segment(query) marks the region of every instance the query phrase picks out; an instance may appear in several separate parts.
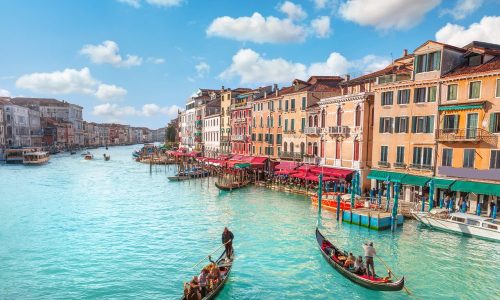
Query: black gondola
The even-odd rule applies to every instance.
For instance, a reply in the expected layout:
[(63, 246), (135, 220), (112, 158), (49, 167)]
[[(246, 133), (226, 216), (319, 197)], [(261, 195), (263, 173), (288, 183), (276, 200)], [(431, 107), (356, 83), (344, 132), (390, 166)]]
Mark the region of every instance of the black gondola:
[(215, 186), (219, 189), (225, 191), (231, 191), (237, 189), (242, 188), (248, 185), (249, 185), (250, 181), (245, 181), (241, 183), (237, 182), (234, 182), (230, 184), (224, 184), (216, 182), (215, 181)]
[[(216, 261), (217, 264), (221, 273), (222, 279), (217, 287), (202, 298), (202, 300), (207, 300), (214, 299), (217, 295), (220, 292), (227, 281), (229, 277), (233, 262), (234, 256), (234, 249), (231, 256), (231, 258), (228, 262), (226, 259), (226, 252), (224, 251), (221, 255)], [(187, 298), (183, 296), (179, 299), (184, 300)]]
[(395, 282), (391, 280), (384, 280), (383, 278), (377, 277), (373, 279), (368, 278), (366, 275), (359, 275), (352, 272), (346, 268), (337, 260), (332, 259), (325, 248), (324, 245), (329, 247), (333, 249), (344, 256), (349, 254), (340, 250), (328, 241), (321, 233), (317, 227), (316, 230), (316, 236), (319, 248), (321, 252), (324, 257), (332, 267), (345, 277), (354, 282), (366, 288), (374, 290), (383, 291), (398, 291), (404, 288), (404, 277)]

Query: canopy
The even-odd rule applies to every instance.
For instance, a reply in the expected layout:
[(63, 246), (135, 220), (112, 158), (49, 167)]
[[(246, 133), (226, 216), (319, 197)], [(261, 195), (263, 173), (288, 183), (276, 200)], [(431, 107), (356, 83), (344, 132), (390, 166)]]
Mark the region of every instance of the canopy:
[(403, 177), (402, 176), (401, 183), (404, 184), (418, 186), (425, 186), (427, 183), (432, 178), (421, 176), (419, 176), (407, 174)]
[(451, 185), (451, 190), (454, 191), (466, 192), (470, 192), (478, 194), (491, 195), (500, 196), (500, 184), (486, 183), (481, 182), (463, 181), (457, 181)]
[(295, 178), (304, 179), (309, 175), (304, 172), (299, 172), (297, 173), (291, 174), (290, 176)]
[(449, 189), (451, 184), (452, 185), (455, 181), (455, 180), (444, 179), (438, 178), (433, 178), (433, 180), (435, 188), (445, 189)]
[(275, 165), (275, 169), (282, 170), (286, 169), (291, 170), (296, 169), (298, 167), (297, 163), (289, 161), (281, 161), (276, 167)]
[(385, 171), (377, 170), (371, 170), (367, 177), (369, 179), (374, 179), (384, 181), (388, 180), (392, 182), (401, 182), (401, 180), (406, 174), (394, 172)]
[(353, 170), (336, 168), (324, 167), (323, 166), (319, 167), (316, 166), (311, 169), (311, 173), (312, 172), (316, 174), (320, 174), (327, 175), (332, 177), (345, 178), (354, 172)]
[(310, 164), (304, 164), (298, 168), (298, 170), (305, 171), (309, 171), (313, 169), (314, 167), (315, 169), (315, 166)]
[(235, 169), (241, 169), (248, 168), (252, 165), (248, 163), (239, 163), (234, 165)]
[(282, 169), (284, 170), (280, 170), (274, 173), (276, 175), (288, 175), (299, 172), (295, 170)]

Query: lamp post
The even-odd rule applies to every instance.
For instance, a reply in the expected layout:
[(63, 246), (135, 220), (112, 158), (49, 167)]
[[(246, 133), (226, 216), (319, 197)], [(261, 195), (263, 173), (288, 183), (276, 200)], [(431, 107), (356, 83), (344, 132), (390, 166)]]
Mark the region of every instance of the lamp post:
[(318, 214), (321, 215), (322, 203), (322, 182), (323, 176), (321, 172), (318, 176), (318, 182), (319, 180), (318, 189), (317, 195), (318, 197)]

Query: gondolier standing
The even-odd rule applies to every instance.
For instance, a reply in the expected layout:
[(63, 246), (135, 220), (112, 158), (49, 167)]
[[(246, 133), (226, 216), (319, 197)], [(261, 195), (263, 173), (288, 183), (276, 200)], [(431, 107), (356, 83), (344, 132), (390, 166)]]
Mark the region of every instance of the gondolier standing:
[(373, 246), (373, 242), (371, 242), (368, 244), (365, 243), (363, 246), (365, 255), (366, 263), (366, 268), (367, 276), (370, 276), (370, 266), (372, 271), (371, 276), (375, 277), (374, 263), (373, 258), (376, 254), (375, 248)]
[(222, 242), (225, 246), (225, 250), (226, 252), (227, 258), (231, 258), (233, 250), (232, 247), (232, 242), (234, 238), (234, 236), (232, 232), (227, 229), (229, 228), (225, 227), (223, 232), (222, 235)]

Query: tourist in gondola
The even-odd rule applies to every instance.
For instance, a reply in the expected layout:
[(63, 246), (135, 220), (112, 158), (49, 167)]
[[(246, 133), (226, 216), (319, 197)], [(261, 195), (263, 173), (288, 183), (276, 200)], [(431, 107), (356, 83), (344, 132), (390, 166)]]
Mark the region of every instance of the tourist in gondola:
[(365, 270), (362, 257), (360, 256), (358, 256), (354, 263), (354, 271), (352, 271), (356, 274), (361, 275), (365, 273)]
[(203, 298), (207, 293), (207, 288), (208, 278), (209, 272), (207, 268), (205, 268), (207, 267), (203, 268), (199, 276), (199, 280), (201, 295)]
[(187, 300), (201, 300), (200, 288), (199, 283), (197, 276), (194, 276), (190, 283), (185, 283), (184, 286), (184, 295)]
[(225, 249), (227, 258), (231, 258), (233, 251), (232, 246), (232, 242), (234, 238), (234, 236), (232, 232), (227, 229), (229, 228), (225, 227), (223, 232), (222, 235), (222, 242), (225, 246)]
[[(375, 274), (374, 263), (373, 259), (376, 254), (376, 250), (373, 246), (373, 242), (368, 243), (370, 244), (364, 244), (363, 246), (365, 255), (366, 263), (366, 272), (367, 276), (371, 276), (375, 277)], [(372, 272), (371, 274), (370, 272), (370, 268)]]
[(209, 269), (209, 273), (207, 276), (207, 286), (209, 291), (211, 291), (215, 289), (219, 284), (221, 279), (221, 276), (219, 267), (216, 262), (214, 262), (211, 258), (211, 256), (208, 257), (211, 263), (209, 266), (210, 270)]
[(354, 254), (350, 253), (349, 254), (345, 262), (344, 263), (344, 267), (347, 268), (353, 267), (356, 259), (353, 255)]

